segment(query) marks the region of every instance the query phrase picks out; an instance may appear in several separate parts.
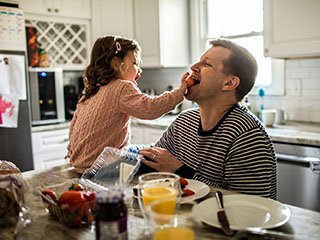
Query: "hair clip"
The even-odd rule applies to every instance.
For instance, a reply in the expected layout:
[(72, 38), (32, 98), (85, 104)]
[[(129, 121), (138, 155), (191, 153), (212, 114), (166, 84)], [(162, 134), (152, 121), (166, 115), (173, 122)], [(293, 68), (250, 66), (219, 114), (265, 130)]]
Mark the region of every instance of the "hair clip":
[(115, 54), (118, 54), (121, 50), (121, 44), (118, 42), (115, 43), (116, 49)]

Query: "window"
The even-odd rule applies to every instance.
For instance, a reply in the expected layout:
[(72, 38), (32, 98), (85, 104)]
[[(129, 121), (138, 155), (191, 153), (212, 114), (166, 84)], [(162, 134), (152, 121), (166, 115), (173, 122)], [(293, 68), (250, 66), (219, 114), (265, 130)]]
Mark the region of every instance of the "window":
[(225, 38), (235, 42), (245, 47), (253, 54), (257, 61), (258, 65), (258, 74), (255, 86), (251, 92), (253, 94), (257, 94), (257, 88), (262, 87), (266, 89), (267, 94), (280, 95), (284, 95), (284, 61), (268, 58), (263, 55), (264, 50), (263, 43), (263, 0), (197, 0), (191, 2), (191, 19), (192, 23), (191, 30), (194, 34), (191, 34), (192, 42), (193, 53), (193, 61), (197, 60), (209, 45), (209, 40), (215, 38)]

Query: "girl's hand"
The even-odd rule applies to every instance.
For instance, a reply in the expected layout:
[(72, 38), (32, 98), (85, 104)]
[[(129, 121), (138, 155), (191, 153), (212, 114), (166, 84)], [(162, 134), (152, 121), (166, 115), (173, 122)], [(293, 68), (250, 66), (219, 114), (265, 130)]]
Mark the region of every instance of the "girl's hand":
[(188, 73), (187, 71), (181, 78), (180, 82), (180, 86), (178, 88), (183, 91), (186, 92), (187, 88), (187, 80), (190, 75), (189, 71)]

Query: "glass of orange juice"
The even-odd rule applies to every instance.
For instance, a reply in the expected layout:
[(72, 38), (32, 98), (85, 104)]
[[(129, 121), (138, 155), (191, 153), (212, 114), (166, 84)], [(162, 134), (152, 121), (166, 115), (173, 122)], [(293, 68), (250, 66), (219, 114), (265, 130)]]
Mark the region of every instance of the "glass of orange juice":
[(169, 213), (163, 213), (162, 206), (168, 201), (165, 199), (161, 199), (159, 200), (153, 201), (150, 205), (146, 207), (146, 211), (149, 218), (149, 226), (151, 227), (152, 239), (155, 240), (174, 240), (178, 239), (189, 240), (195, 240), (196, 231), (197, 227), (196, 221), (192, 218), (192, 211), (193, 203), (188, 203), (189, 206), (182, 208), (177, 209), (173, 214)]
[(172, 173), (160, 172), (152, 172), (154, 173), (149, 173), (139, 176), (138, 191), (138, 200), (141, 211), (148, 224), (148, 217), (146, 213), (146, 207), (150, 205), (153, 202), (162, 199), (166, 200), (159, 205), (158, 208), (159, 213), (168, 214), (172, 215), (175, 212), (177, 203), (180, 199), (181, 192), (181, 188), (178, 175)]

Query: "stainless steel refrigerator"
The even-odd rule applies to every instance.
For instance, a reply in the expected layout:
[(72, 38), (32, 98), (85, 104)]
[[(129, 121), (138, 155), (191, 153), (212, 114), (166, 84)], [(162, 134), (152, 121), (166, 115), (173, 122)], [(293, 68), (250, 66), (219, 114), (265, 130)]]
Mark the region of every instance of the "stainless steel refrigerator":
[[(33, 170), (33, 159), (31, 135), (31, 122), (30, 103), (28, 77), (27, 64), (26, 42), (24, 14), (22, 10), (11, 6), (9, 7), (5, 3), (0, 2), (0, 62), (3, 65), (0, 65), (0, 95), (16, 96), (18, 90), (19, 98), (17, 107), (18, 111), (16, 125), (13, 127), (7, 127), (5, 124), (0, 126), (0, 160), (5, 160), (13, 162), (19, 167), (21, 171)], [(15, 86), (16, 90), (12, 87), (18, 82), (19, 86)], [(19, 59), (18, 64), (15, 63), (15, 59)]]

